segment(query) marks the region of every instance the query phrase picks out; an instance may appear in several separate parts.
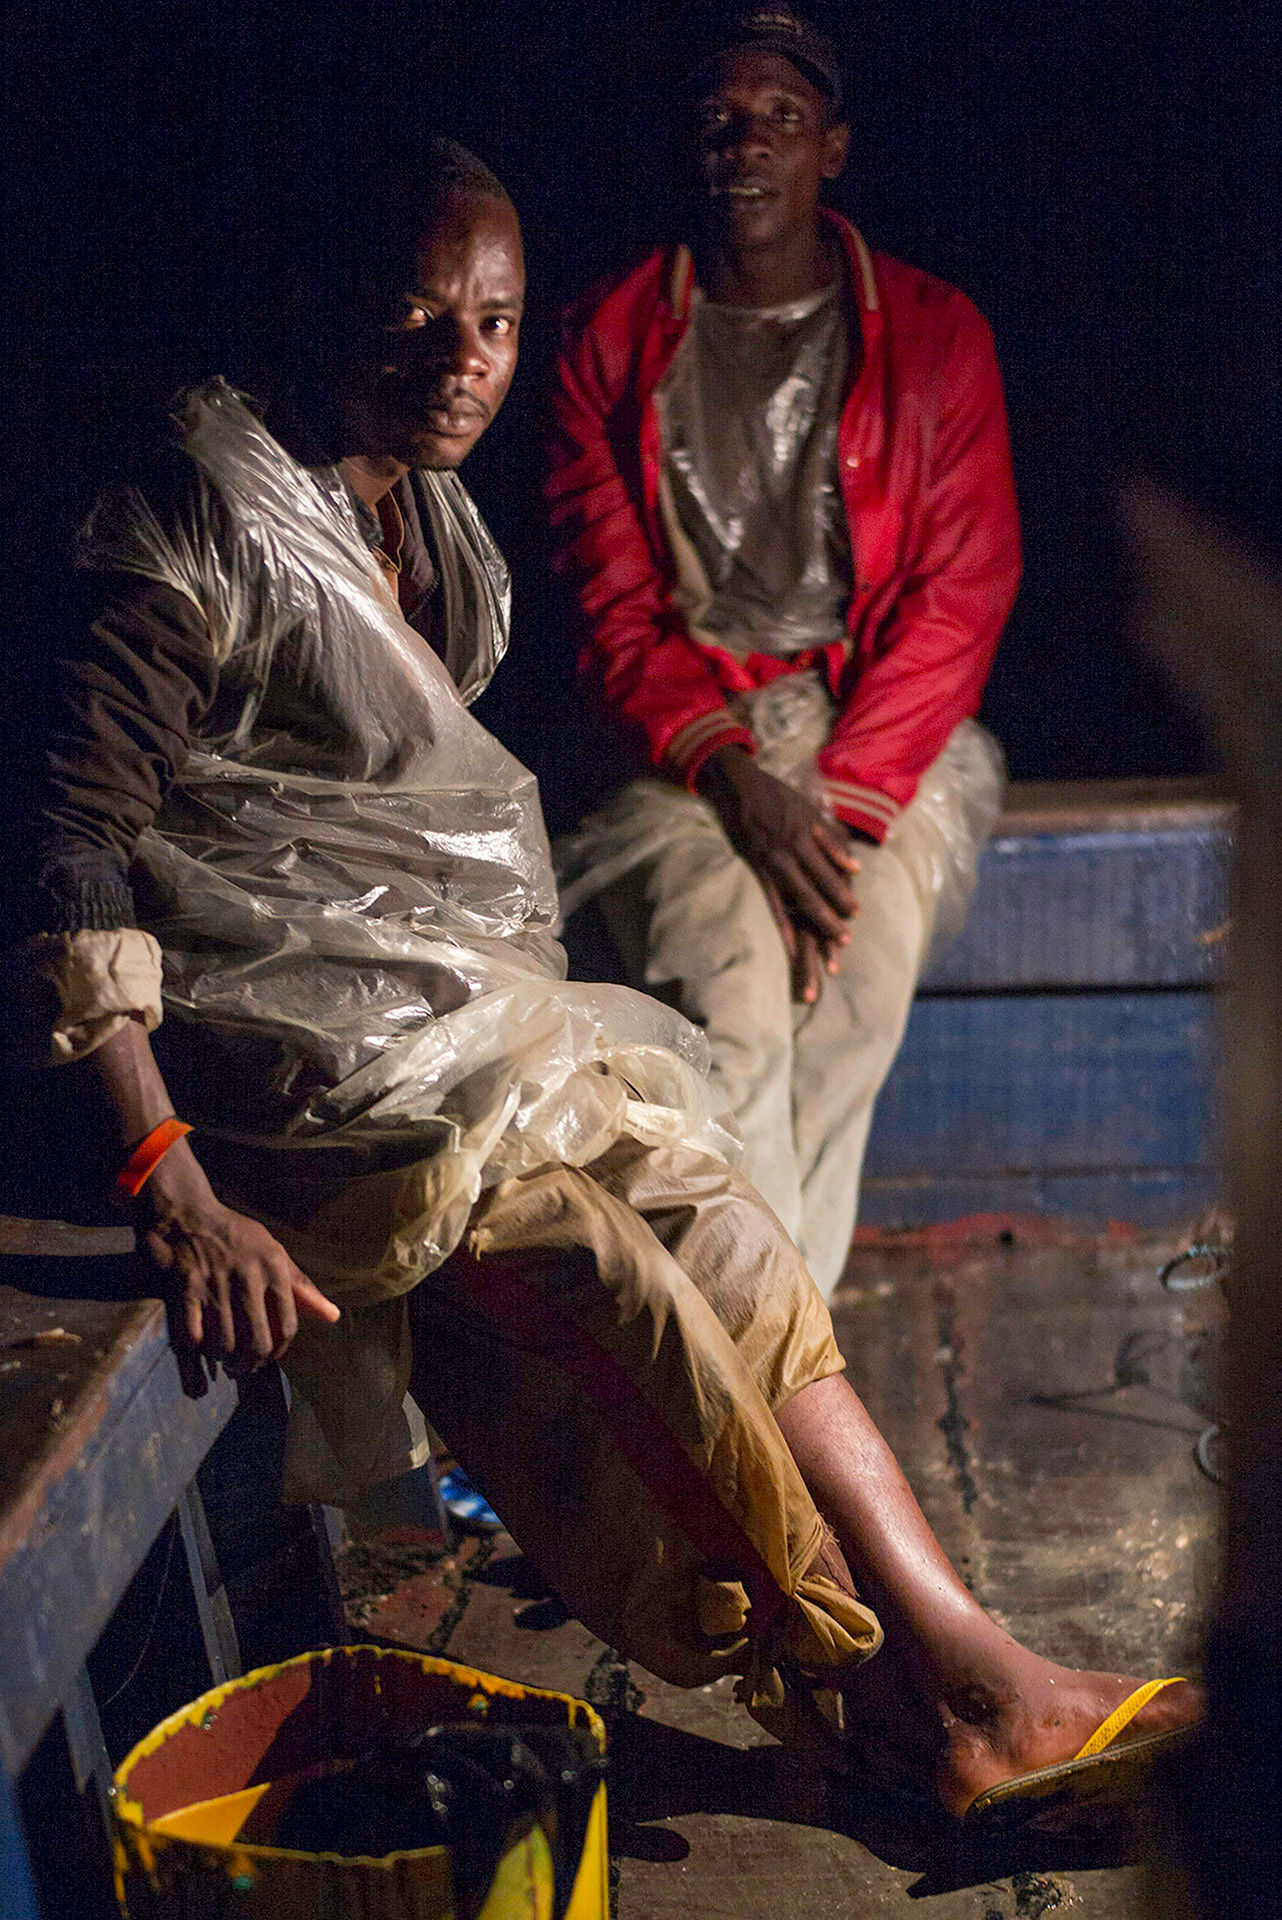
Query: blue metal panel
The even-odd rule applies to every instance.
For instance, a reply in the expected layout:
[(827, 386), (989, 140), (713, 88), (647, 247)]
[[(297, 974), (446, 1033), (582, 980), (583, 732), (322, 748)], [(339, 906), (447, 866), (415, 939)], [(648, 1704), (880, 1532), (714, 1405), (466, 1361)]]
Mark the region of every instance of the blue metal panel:
[(924, 978), (922, 991), (1087, 986), (1180, 986), (1215, 982), (1222, 974), (1225, 949), (1221, 934), (1227, 919), (1231, 835), (1226, 825), (1184, 825), (1168, 828), (1000, 835), (984, 851), (977, 890), (965, 931)]
[(0, 1913), (4, 1920), (41, 1920), (27, 1854), (26, 1841), (12, 1787), (4, 1771), (0, 1768)]
[(868, 1155), (861, 1220), (878, 1226), (923, 1224), (983, 1211), (1049, 1211), (1089, 1221), (1123, 1217), (1145, 1224), (1173, 1223), (1213, 1201), (1217, 1192), (1219, 1042), (1214, 991), (1225, 966), (1233, 816), (1224, 800), (1166, 783), (1116, 789), (1090, 785), (1014, 790), (1001, 830), (982, 856), (979, 884), (966, 930), (924, 977), (902, 1050), (877, 1106)]
[(917, 1000), (902, 1049), (878, 1102), (867, 1159), (867, 1177), (919, 1180), (935, 1175), (950, 1180), (1023, 1174), (1080, 1175), (1146, 1169), (1209, 1169), (1215, 1164), (1217, 1039), (1214, 996), (1202, 990), (1151, 992), (952, 996)]

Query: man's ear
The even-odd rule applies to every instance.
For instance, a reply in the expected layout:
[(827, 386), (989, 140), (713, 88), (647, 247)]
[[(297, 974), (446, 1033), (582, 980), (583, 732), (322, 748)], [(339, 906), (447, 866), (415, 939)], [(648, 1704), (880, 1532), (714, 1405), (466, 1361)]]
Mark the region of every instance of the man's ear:
[(846, 122), (836, 122), (825, 130), (823, 137), (823, 147), (822, 178), (835, 180), (842, 172), (846, 163), (850, 139), (850, 128)]

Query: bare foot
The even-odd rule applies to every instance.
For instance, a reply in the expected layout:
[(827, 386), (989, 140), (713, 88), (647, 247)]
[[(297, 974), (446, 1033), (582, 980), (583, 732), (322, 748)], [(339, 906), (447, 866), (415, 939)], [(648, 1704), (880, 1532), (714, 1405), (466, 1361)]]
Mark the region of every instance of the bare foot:
[[(1014, 1647), (997, 1674), (943, 1697), (928, 1698), (892, 1650), (887, 1647), (851, 1677), (843, 1690), (847, 1744), (860, 1765), (876, 1777), (933, 1786), (944, 1808), (960, 1818), (978, 1795), (1004, 1781), (1075, 1757), (1096, 1729), (1141, 1683), (1121, 1675), (1078, 1671), (1058, 1666)], [(1201, 1688), (1183, 1681), (1156, 1694), (1118, 1738), (1123, 1743), (1188, 1725), (1199, 1719), (1205, 1707)]]
[[(960, 1817), (980, 1793), (1015, 1777), (1074, 1758), (1104, 1720), (1143, 1683), (1125, 1676), (1058, 1667), (1021, 1651), (1022, 1657), (999, 1686), (981, 1685), (940, 1705), (948, 1748), (936, 1772), (936, 1786), (944, 1806)], [(1189, 1725), (1203, 1717), (1204, 1699), (1201, 1687), (1185, 1681), (1159, 1691), (1118, 1737), (1119, 1745)]]
[(874, 1781), (926, 1790), (949, 1755), (949, 1737), (937, 1707), (914, 1686), (894, 1647), (886, 1643), (873, 1658), (856, 1668), (841, 1688), (847, 1763)]

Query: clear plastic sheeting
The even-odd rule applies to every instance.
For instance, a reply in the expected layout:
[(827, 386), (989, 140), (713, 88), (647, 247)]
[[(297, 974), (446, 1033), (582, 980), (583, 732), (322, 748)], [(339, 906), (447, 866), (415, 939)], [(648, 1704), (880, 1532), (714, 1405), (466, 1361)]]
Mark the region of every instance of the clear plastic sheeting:
[(816, 806), (823, 806), (824, 784), (816, 763), (829, 738), (837, 711), (835, 703), (819, 673), (812, 671), (782, 675), (760, 688), (732, 697), (729, 704), (735, 718), (750, 729), (755, 739), (757, 765), (806, 795)]
[(448, 670), (383, 597), (340, 475), (298, 466), (232, 390), (219, 382), (188, 395), (181, 425), (194, 476), (174, 510), (161, 513), (136, 488), (105, 495), (80, 534), (80, 565), (133, 571), (171, 586), (200, 609), (221, 667), (214, 733), (202, 737), (138, 851), (133, 880), (143, 919), (164, 947), (166, 1025), (183, 1065), (183, 1114), (206, 1132), (270, 1148), (334, 1148), (335, 1187), (362, 1172), (407, 1172), (396, 1245), (363, 1277), (387, 1294), (406, 1290), (451, 1252), (483, 1187), (550, 1161), (585, 1164), (621, 1134), (724, 1151), (732, 1142), (711, 1119), (703, 1038), (675, 1013), (623, 988), (570, 985), (553, 931), (558, 904), (534, 778), (467, 713), (454, 680), (469, 698), (482, 689), (507, 644), (507, 570), (455, 475), (425, 475), (445, 601)]
[[(933, 928), (929, 954), (932, 959), (961, 931), (976, 883), (979, 855), (996, 822), (1005, 782), (1004, 760), (998, 742), (976, 721), (961, 721), (921, 780), (912, 802), (891, 823), (882, 846), (907, 868)], [(690, 831), (691, 805), (711, 817), (711, 807), (668, 782), (646, 778), (629, 784), (575, 833), (559, 840), (555, 851), (564, 917), (638, 866), (649, 862), (673, 836)], [(816, 762), (831, 733), (837, 707), (817, 671), (781, 675), (763, 687), (727, 700), (730, 712), (753, 732), (758, 766), (824, 807), (824, 785)]]
[(955, 728), (942, 752), (923, 775), (911, 805), (891, 824), (883, 843), (900, 853), (935, 903), (932, 935), (926, 959), (927, 967), (961, 931), (976, 886), (979, 857), (994, 828), (1001, 806), (1006, 776), (1004, 756), (996, 739), (976, 721), (966, 720)]

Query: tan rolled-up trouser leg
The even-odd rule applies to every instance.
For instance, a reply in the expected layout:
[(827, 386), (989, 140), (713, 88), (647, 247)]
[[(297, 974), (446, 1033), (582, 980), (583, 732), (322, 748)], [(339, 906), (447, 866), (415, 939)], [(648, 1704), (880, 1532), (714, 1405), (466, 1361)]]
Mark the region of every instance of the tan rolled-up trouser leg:
[(781, 1694), (778, 1666), (839, 1670), (874, 1652), (882, 1636), (873, 1615), (816, 1567), (827, 1533), (771, 1412), (807, 1384), (843, 1368), (826, 1310), (780, 1225), (746, 1184), (721, 1163), (689, 1150), (649, 1148), (624, 1140), (586, 1170), (555, 1167), (499, 1186), (475, 1210), (470, 1256), (457, 1255), (412, 1296), (416, 1398), (512, 1531), (587, 1626), (613, 1646), (675, 1684), (702, 1685), (729, 1671), (745, 1676), (749, 1705), (768, 1705)]

